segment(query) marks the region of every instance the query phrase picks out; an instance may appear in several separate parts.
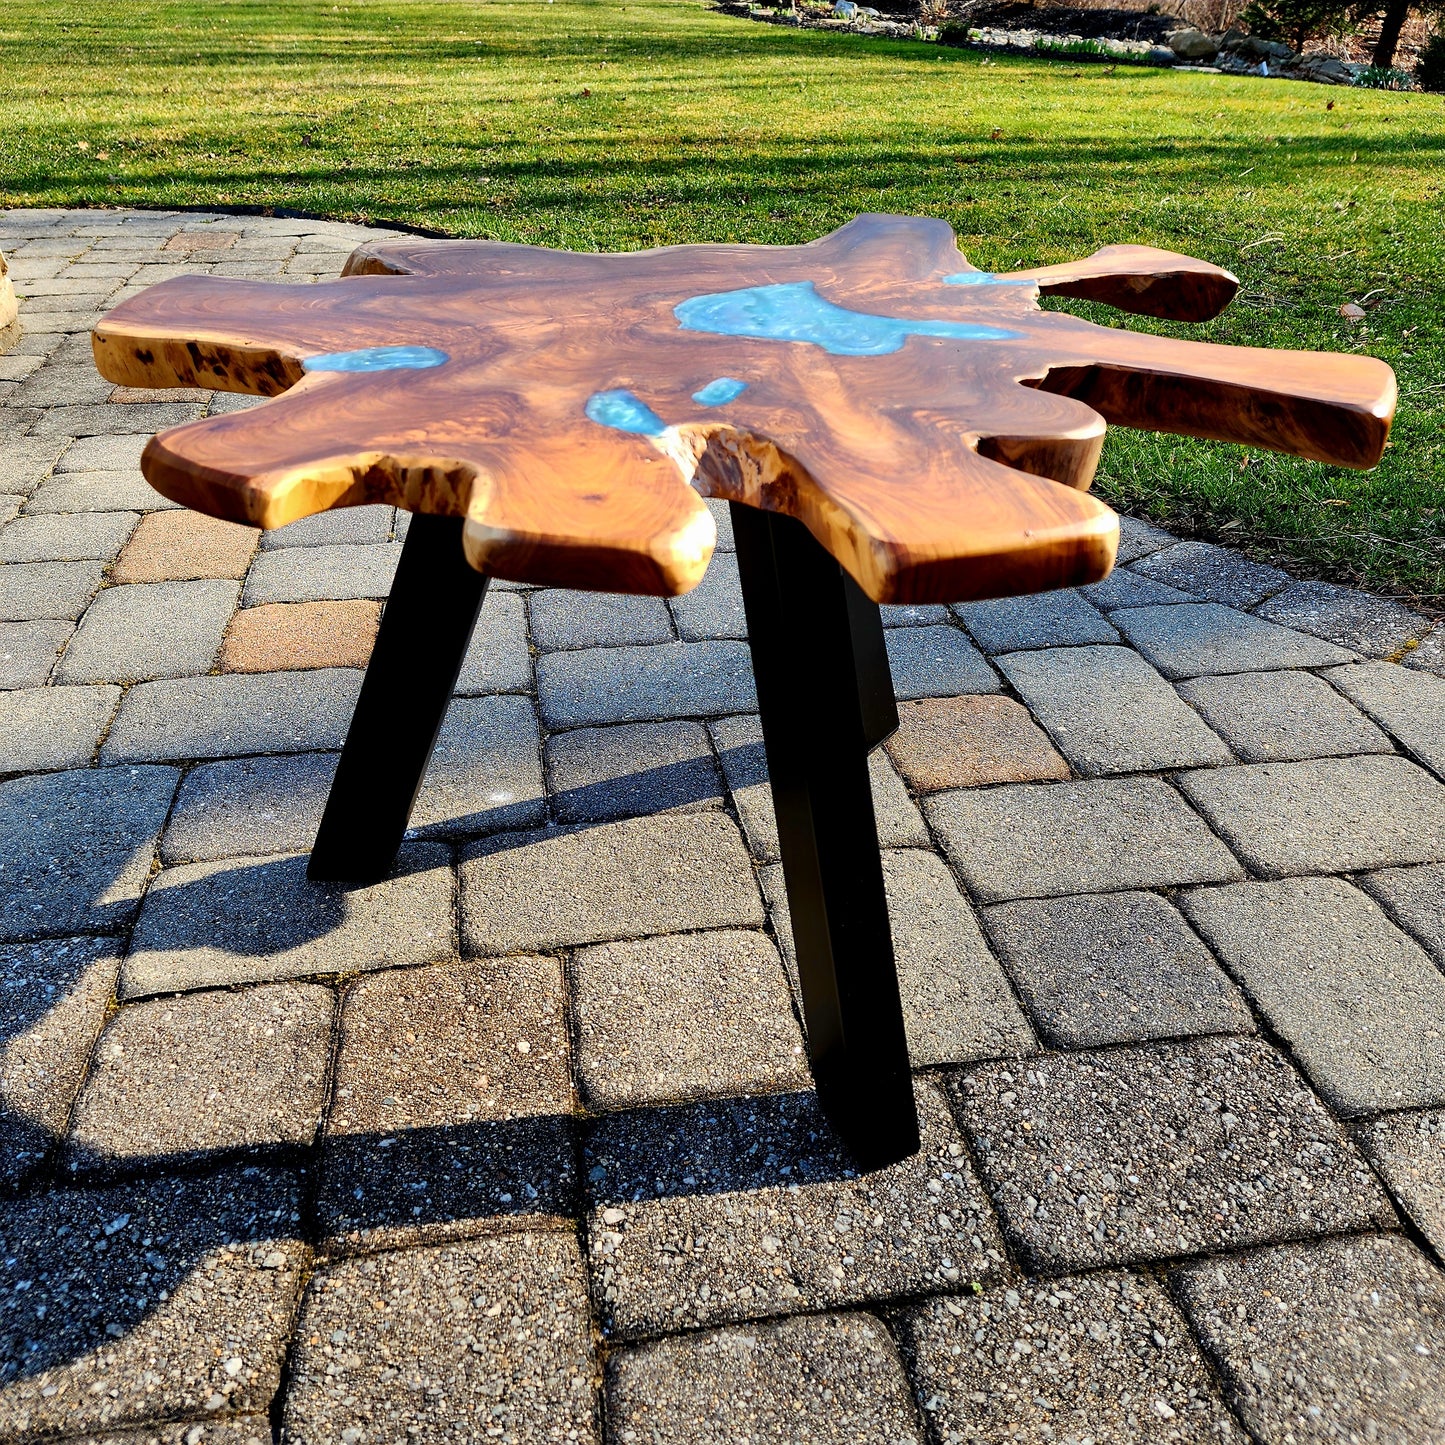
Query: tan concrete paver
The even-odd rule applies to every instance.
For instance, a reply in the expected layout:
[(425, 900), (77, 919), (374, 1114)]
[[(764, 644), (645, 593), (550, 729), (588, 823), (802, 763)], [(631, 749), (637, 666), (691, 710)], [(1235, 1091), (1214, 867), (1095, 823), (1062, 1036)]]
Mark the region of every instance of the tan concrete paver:
[(921, 793), (998, 783), (1068, 779), (1069, 766), (1054, 748), (1048, 737), (1021, 705), (1009, 699), (985, 695), (913, 701), (899, 705), (900, 727), (884, 746), (910, 786)]
[(110, 579), (117, 584), (215, 578), (241, 580), (257, 547), (258, 530), (186, 510), (152, 512), (143, 518), (113, 566)]
[(219, 665), (222, 672), (268, 672), (286, 669), (302, 670), (333, 667), (364, 668), (369, 660), (380, 619), (381, 603), (367, 600), (338, 601), (288, 604), (269, 604), (242, 610), (231, 619), (222, 646)]

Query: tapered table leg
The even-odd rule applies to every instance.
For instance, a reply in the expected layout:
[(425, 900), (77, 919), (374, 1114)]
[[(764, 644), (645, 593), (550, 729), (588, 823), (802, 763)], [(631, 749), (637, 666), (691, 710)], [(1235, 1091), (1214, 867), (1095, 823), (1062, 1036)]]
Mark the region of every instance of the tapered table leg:
[(374, 882), (388, 873), (401, 842), (458, 677), (486, 591), (487, 578), (467, 564), (462, 545), (463, 519), (414, 513), (310, 860), (307, 875), (315, 881)]
[(787, 517), (735, 504), (731, 509), (763, 731), (798, 963), (812, 1069), (822, 1105), (859, 1165), (879, 1168), (918, 1151), (919, 1139), (869, 778), (868, 752), (898, 725), (879, 610), (801, 524)]

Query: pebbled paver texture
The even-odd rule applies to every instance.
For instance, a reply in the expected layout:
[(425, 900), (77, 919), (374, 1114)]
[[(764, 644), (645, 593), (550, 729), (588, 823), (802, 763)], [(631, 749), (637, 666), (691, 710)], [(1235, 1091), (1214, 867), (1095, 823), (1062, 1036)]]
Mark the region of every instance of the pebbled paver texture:
[(791, 1442), (1408, 1442), (1444, 1440), (1445, 1057), (1445, 784), (1440, 771), (1445, 630), (1395, 603), (1313, 582), (1125, 518), (1117, 571), (1096, 587), (1002, 602), (884, 609), (901, 725), (870, 765), (924, 1148), (910, 1161), (860, 1177), (817, 1109), (725, 504), (711, 503), (721, 543), (702, 586), (683, 599), (623, 599), (493, 584), (407, 841), (390, 876), (369, 886), (309, 885), (305, 866), (409, 516), (385, 506), (350, 509), (265, 534), (190, 514), (150, 489), (137, 467), (153, 428), (252, 404), (231, 394), (117, 392), (94, 375), (85, 327), (118, 297), (161, 277), (208, 272), (315, 284), (378, 230), (302, 219), (90, 210), (0, 212), (0, 240), (21, 298), (22, 340), (0, 365), (0, 863), (0, 1439), (78, 1445), (475, 1440), (623, 1445)]

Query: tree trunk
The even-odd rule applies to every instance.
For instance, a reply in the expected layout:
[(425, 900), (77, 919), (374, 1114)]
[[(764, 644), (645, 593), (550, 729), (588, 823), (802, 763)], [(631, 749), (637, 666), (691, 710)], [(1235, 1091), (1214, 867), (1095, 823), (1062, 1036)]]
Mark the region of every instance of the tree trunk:
[(1371, 64), (1377, 68), (1389, 68), (1393, 63), (1401, 32), (1407, 16), (1409, 5), (1408, 0), (1388, 0), (1381, 31), (1373, 53)]

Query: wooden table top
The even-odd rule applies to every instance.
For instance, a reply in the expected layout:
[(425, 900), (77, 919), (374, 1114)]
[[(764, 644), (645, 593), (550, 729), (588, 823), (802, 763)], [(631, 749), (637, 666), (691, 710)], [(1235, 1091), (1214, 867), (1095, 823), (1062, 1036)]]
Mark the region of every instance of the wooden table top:
[(95, 361), (105, 378), (133, 387), (198, 386), (277, 398), (266, 405), (165, 431), (147, 445), (141, 470), (165, 496), (215, 516), (271, 528), (329, 508), (375, 502), (464, 517), (466, 553), (475, 567), (514, 580), (638, 593), (679, 594), (700, 581), (715, 544), (714, 523), (699, 494), (781, 511), (801, 519), (878, 602), (956, 601), (1089, 583), (1108, 573), (1118, 539), (1115, 515), (1088, 494), (1107, 422), (1248, 444), (1359, 468), (1378, 462), (1396, 402), (1392, 371), (1369, 357), (1223, 347), (1099, 326), (1037, 306), (1040, 294), (1089, 298), (1134, 313), (1194, 321), (1214, 316), (1235, 295), (1237, 279), (1218, 267), (1150, 247), (1110, 246), (1081, 261), (994, 276), (971, 268), (944, 221), (871, 214), (803, 246), (695, 245), (624, 254), (580, 254), (492, 242), (398, 240), (361, 246), (337, 281), (300, 285), (194, 276), (164, 281), (113, 309), (94, 330)]

